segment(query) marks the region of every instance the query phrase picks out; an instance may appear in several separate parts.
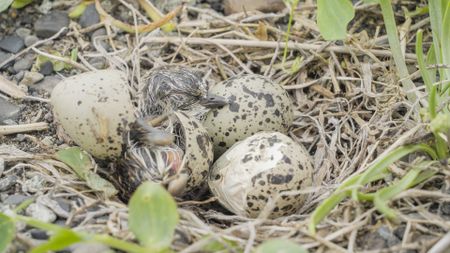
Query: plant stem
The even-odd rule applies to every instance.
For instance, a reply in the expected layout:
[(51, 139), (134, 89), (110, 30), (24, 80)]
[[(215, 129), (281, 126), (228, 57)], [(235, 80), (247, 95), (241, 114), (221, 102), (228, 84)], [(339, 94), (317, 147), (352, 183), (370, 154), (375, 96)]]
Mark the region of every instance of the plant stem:
[(410, 78), (404, 58), (402, 53), (396, 26), (394, 15), (391, 4), (391, 0), (380, 0), (380, 4), (385, 24), (386, 30), (388, 37), (389, 44), (393, 54), (393, 56), (399, 76), (401, 80), (403, 90), (406, 94), (408, 99), (411, 103), (415, 105), (415, 111), (418, 112), (417, 107), (417, 103), (418, 97), (415, 92), (416, 87)]
[(285, 45), (283, 55), (282, 65), (283, 63), (283, 66), (287, 57), (288, 49), (288, 43), (291, 30), (292, 23), (294, 14), (294, 11), (298, 4), (299, 0), (294, 0), (293, 3), (289, 4), (290, 8), (290, 12), (288, 24), (287, 31), (285, 35)]

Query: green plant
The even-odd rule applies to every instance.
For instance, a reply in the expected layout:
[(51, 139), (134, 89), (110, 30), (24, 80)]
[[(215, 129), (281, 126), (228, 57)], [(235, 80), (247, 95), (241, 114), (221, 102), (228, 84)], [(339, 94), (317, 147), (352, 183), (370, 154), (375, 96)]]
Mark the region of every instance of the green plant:
[[(449, 85), (450, 69), (438, 69), (439, 81), (436, 81), (436, 69), (427, 69), (428, 65), (450, 66), (450, 31), (448, 27), (450, 23), (450, 0), (444, 0), (430, 1), (429, 8), (433, 38), (433, 45), (429, 50), (425, 61), (422, 49), (422, 30), (417, 31), (416, 52), (419, 66), (428, 96), (428, 103), (422, 108), (424, 112), (424, 120), (434, 137), (434, 143), (429, 145), (422, 143), (399, 147), (387, 154), (379, 157), (362, 173), (351, 176), (338, 187), (334, 193), (320, 204), (312, 214), (309, 226), (310, 232), (315, 233), (315, 227), (330, 211), (344, 199), (349, 196), (358, 201), (372, 201), (378, 211), (390, 219), (396, 219), (396, 212), (388, 206), (388, 202), (399, 193), (428, 179), (439, 171), (442, 160), (449, 162), (450, 141), (450, 115), (448, 105), (444, 103), (449, 94)], [(402, 84), (407, 88), (414, 85), (410, 79), (406, 78), (408, 74), (401, 51), (390, 0), (379, 0), (381, 7), (389, 42), (400, 78), (405, 77)], [(423, 161), (412, 165), (408, 172), (400, 179), (372, 193), (361, 193), (362, 186), (383, 178), (390, 174), (388, 167), (403, 157), (416, 152), (425, 154)], [(417, 97), (407, 92), (410, 102), (416, 102)]]

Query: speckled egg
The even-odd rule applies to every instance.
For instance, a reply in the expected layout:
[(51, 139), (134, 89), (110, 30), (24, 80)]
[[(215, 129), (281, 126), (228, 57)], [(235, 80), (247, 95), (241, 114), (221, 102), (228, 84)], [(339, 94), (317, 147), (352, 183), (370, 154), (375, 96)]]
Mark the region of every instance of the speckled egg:
[(67, 78), (58, 83), (52, 92), (51, 97), (51, 102), (56, 120), (60, 123), (66, 134), (78, 145), (94, 156), (102, 159), (119, 157), (122, 151), (123, 135), (127, 131), (129, 123), (135, 120), (134, 111), (128, 87), (127, 75), (123, 72), (116, 70), (101, 70), (99, 71), (87, 72)]
[(125, 199), (129, 198), (141, 183), (147, 180), (160, 183), (164, 185), (172, 195), (181, 196), (200, 188), (207, 187), (207, 178), (209, 169), (213, 162), (213, 145), (205, 129), (197, 119), (182, 112), (175, 112), (168, 123), (169, 125), (165, 129), (172, 132), (175, 137), (174, 143), (169, 145), (152, 145), (131, 140), (130, 147), (125, 153), (118, 166), (117, 171), (121, 192)]
[(302, 145), (295, 142), (283, 133), (271, 132), (261, 132), (236, 143), (221, 156), (214, 164), (210, 173), (208, 183), (213, 194), (218, 197), (219, 202), (230, 211), (238, 215), (255, 218), (260, 214), (270, 200), (274, 201), (277, 196), (279, 196), (269, 216), (273, 218), (288, 215), (295, 213), (304, 202), (306, 197), (304, 194), (284, 195), (279, 194), (300, 190), (311, 185), (313, 169), (312, 160), (306, 149)]
[(210, 88), (210, 93), (216, 95), (228, 98), (229, 104), (219, 108), (213, 109), (207, 113), (203, 123), (213, 140), (216, 158), (236, 142), (261, 131), (277, 131), (283, 133), (287, 133), (289, 127), (293, 121), (293, 104), (287, 93), (279, 84), (275, 83), (260, 75), (252, 74), (246, 74), (231, 78)]

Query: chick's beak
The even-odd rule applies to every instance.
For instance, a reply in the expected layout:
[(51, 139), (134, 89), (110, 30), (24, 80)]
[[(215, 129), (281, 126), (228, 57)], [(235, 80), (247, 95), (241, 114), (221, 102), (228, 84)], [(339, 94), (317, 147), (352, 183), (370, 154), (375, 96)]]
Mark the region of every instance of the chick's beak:
[(202, 97), (199, 102), (200, 102), (201, 105), (207, 108), (217, 108), (229, 104), (229, 101), (224, 97), (208, 93), (206, 96), (207, 97)]

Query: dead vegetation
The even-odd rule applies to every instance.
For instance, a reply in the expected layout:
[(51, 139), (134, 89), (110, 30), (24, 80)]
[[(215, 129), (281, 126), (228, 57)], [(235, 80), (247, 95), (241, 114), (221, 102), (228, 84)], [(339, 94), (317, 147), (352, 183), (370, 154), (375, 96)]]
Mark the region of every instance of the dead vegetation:
[[(316, 235), (311, 235), (307, 229), (309, 213), (352, 173), (363, 170), (378, 156), (402, 144), (424, 140), (426, 131), (411, 115), (411, 108), (400, 88), (377, 5), (357, 5), (357, 16), (349, 29), (349, 38), (344, 42), (323, 42), (315, 23), (315, 9), (312, 1), (301, 2), (294, 18), (294, 26), (287, 45), (289, 50), (286, 62), (282, 61), (287, 13), (271, 14), (251, 12), (222, 16), (211, 10), (186, 5), (179, 16), (177, 31), (167, 34), (157, 31), (141, 34), (126, 34), (108, 26), (108, 34), (89, 43), (85, 36), (93, 27), (81, 29), (73, 22), (66, 34), (59, 34), (51, 39), (64, 56), (72, 47), (79, 47), (79, 63), (70, 63), (76, 68), (72, 72), (96, 69), (87, 60), (93, 58), (105, 59), (109, 66), (128, 71), (131, 89), (137, 105), (145, 73), (153, 67), (169, 64), (180, 64), (200, 68), (212, 84), (241, 73), (255, 73), (264, 75), (281, 84), (290, 92), (296, 104), (295, 121), (289, 135), (307, 147), (313, 157), (316, 170), (314, 174), (315, 188), (302, 190), (301, 194), (309, 194), (309, 200), (298, 214), (273, 220), (263, 219), (248, 219), (231, 215), (219, 206), (211, 196), (205, 195), (195, 200), (178, 200), (181, 220), (173, 246), (176, 252), (201, 252), (215, 240), (226, 246), (224, 252), (240, 252), (239, 248), (246, 252), (267, 239), (278, 237), (289, 238), (299, 243), (311, 252), (427, 252), (437, 241), (448, 242), (449, 238), (444, 236), (450, 228), (450, 187), (446, 170), (426, 182), (401, 194), (391, 205), (401, 214), (396, 222), (388, 221), (371, 207), (348, 199), (341, 204), (320, 224)], [(123, 239), (133, 239), (127, 229), (127, 206), (118, 199), (104, 199), (100, 193), (91, 192), (66, 165), (51, 158), (52, 151), (68, 144), (42, 143), (45, 136), (56, 131), (50, 131), (28, 135), (32, 144), (40, 147), (37, 152), (20, 152), (22, 144), (13, 137), (1, 137), (0, 141), (8, 143), (0, 148), (0, 161), (6, 162), (2, 177), (17, 176), (15, 191), (25, 193), (42, 202), (57, 214), (61, 223), (76, 229), (110, 234)], [(414, 10), (417, 1), (398, 1), (395, 5), (397, 23), (401, 31), (401, 41), (412, 78), (423, 96), (423, 86), (416, 66), (414, 50), (415, 31), (420, 28), (428, 30), (429, 18), (419, 15), (412, 19), (404, 19), (404, 9)], [(62, 200), (71, 206), (71, 211), (52, 209), (52, 204), (44, 202), (47, 196)], [(405, 175), (405, 165), (414, 162), (415, 157), (410, 157), (390, 168), (397, 175)], [(16, 247), (30, 246), (37, 243), (22, 233), (18, 233)], [(143, 22), (142, 15), (130, 4), (125, 4), (135, 21)], [(98, 170), (99, 174), (107, 174), (108, 166), (99, 162)], [(390, 178), (372, 184), (374, 188), (389, 184)], [(29, 48), (40, 55), (44, 49), (38, 44)], [(37, 191), (24, 190), (34, 185), (38, 180)], [(0, 128), (1, 134), (12, 134), (11, 130)], [(22, 131), (26, 126), (19, 126), (15, 132)], [(429, 45), (430, 39), (429, 33), (424, 41)], [(52, 138), (66, 140), (60, 135)], [(46, 104), (44, 100), (32, 104)]]

